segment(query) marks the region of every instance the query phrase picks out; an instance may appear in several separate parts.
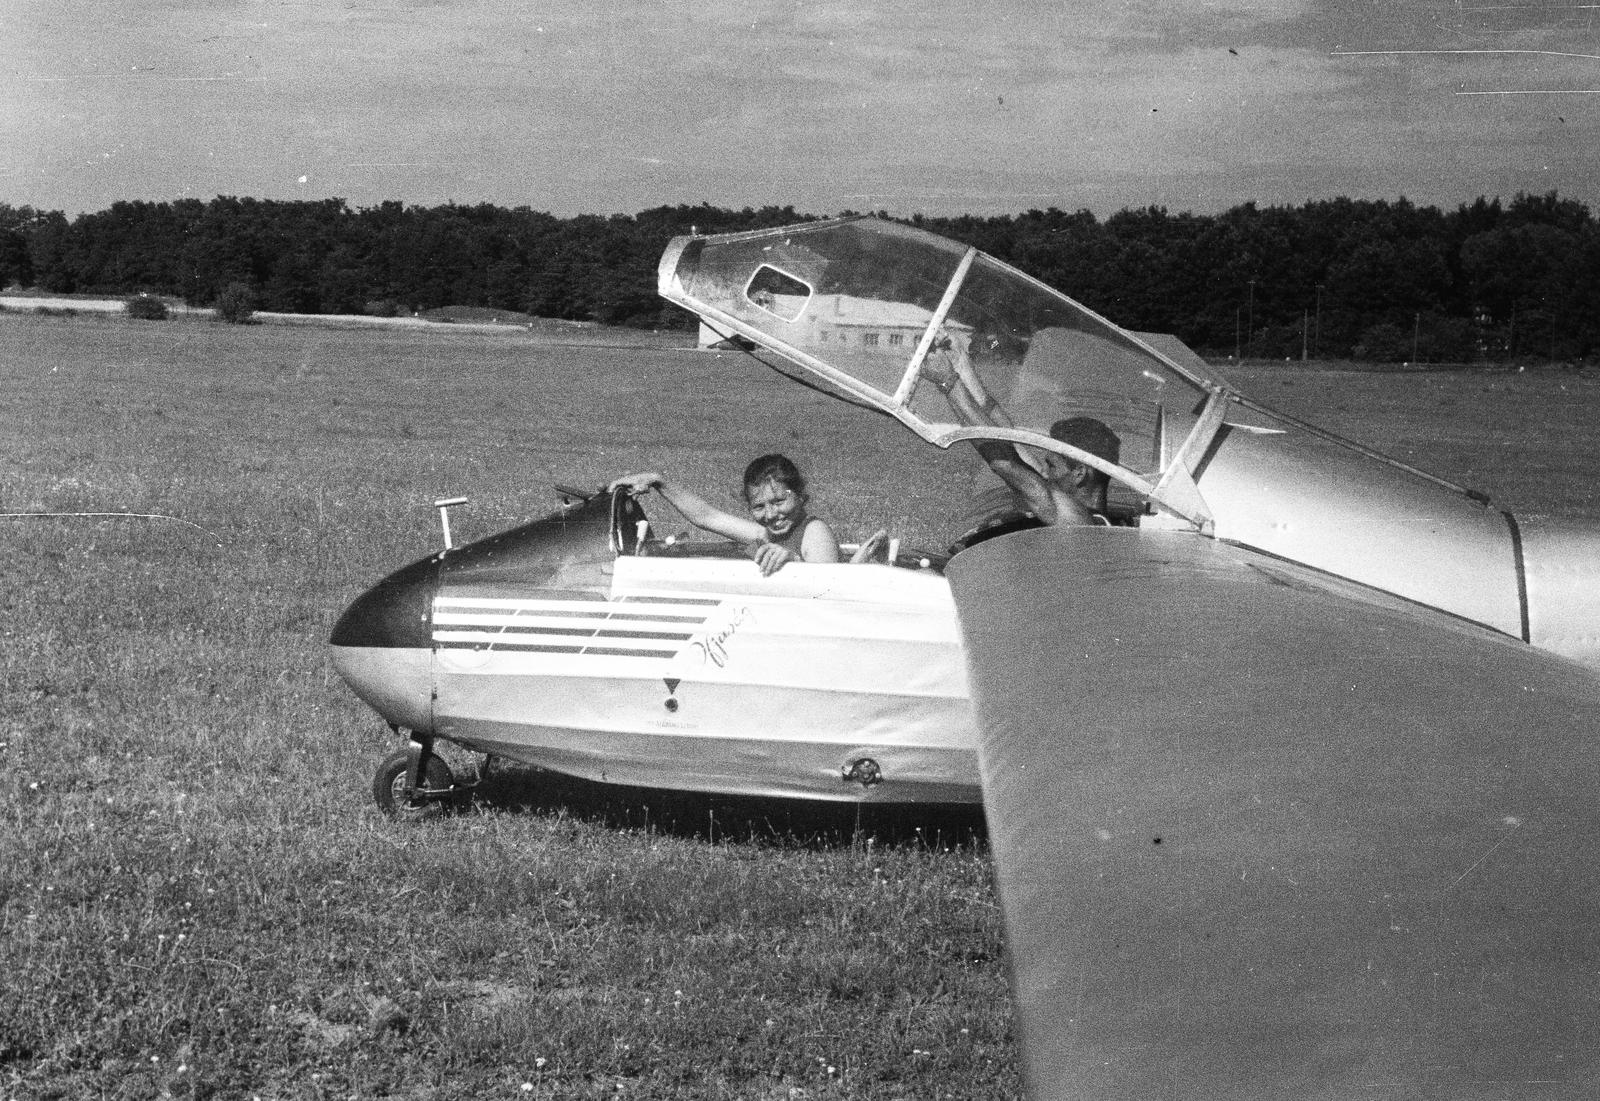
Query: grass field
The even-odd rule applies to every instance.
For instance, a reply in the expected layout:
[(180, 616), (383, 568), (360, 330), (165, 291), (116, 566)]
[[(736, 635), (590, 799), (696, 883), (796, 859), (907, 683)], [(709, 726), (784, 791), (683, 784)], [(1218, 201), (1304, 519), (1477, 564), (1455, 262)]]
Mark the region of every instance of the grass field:
[[(914, 542), (938, 547), (959, 529), (970, 460), (927, 449), (895, 424), (786, 383), (740, 357), (689, 351), (680, 339), (640, 335), (638, 347), (540, 344), (524, 333), (396, 332), (0, 315), (0, 513), (123, 513), (127, 516), (0, 519), (3, 658), (0, 674), (0, 947), (0, 1097), (523, 1098), (527, 1097), (980, 1098), (1018, 1095), (1000, 928), (980, 833), (971, 813), (878, 814), (547, 785), (529, 771), (498, 776), (478, 811), (418, 826), (381, 819), (366, 787), (392, 736), (329, 672), (324, 639), (340, 608), (377, 577), (439, 545), (433, 497), (471, 495), (454, 517), (458, 538), (472, 538), (549, 510), (552, 482), (594, 486), (631, 468), (664, 468), (732, 503), (742, 463), (764, 449), (787, 451), (814, 477), (817, 509), (850, 539), (885, 523)], [(1252, 393), (1532, 512), (1594, 512), (1600, 377), (1572, 372), (1392, 374), (1313, 371), (1296, 365), (1233, 371)]]

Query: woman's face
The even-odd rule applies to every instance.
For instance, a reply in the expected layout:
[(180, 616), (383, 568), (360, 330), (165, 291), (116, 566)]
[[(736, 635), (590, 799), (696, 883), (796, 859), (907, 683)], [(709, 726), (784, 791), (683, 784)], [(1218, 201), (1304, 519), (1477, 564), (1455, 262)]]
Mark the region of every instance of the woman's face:
[(746, 497), (753, 519), (765, 529), (770, 539), (775, 541), (787, 537), (805, 520), (805, 499), (775, 480), (768, 480), (758, 485), (746, 487)]

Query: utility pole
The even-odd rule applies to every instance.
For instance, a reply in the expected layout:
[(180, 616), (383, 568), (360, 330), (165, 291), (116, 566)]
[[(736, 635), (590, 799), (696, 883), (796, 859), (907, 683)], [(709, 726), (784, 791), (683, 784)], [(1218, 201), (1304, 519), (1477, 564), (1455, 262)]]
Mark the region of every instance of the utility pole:
[(1308, 316), (1309, 312), (1303, 308), (1302, 329), (1302, 363), (1308, 361), (1308, 346), (1307, 342), (1308, 324)]
[(1246, 335), (1250, 337), (1252, 349), (1254, 336), (1253, 329), (1253, 310), (1254, 290), (1257, 280), (1253, 278), (1249, 280), (1249, 292), (1247, 322)]
[(1314, 342), (1314, 350), (1316, 350), (1320, 360), (1320, 322), (1322, 295), (1325, 285), (1320, 283), (1316, 285), (1316, 318)]

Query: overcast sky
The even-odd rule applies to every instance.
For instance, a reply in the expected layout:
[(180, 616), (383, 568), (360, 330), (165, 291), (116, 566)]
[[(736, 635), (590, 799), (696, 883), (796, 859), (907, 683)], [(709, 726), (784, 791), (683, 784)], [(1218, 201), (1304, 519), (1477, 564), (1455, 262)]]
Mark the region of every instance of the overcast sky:
[(886, 209), (892, 213), (1003, 213), (1053, 206), (1107, 213), (1151, 204), (1208, 214), (1251, 199), (1265, 205), (1334, 197), (1397, 198), (1450, 208), (1476, 197), (1554, 190), (1600, 209), (1600, 3), (1392, 0), (944, 0), (735, 2), (731, 0), (594, 0), (589, 4), (474, 0), (4, 0), (0, 13), (0, 203), (85, 213), (122, 199), (342, 197), (353, 206), (486, 202), (555, 212), (633, 213), (658, 204), (790, 205), (809, 213)]

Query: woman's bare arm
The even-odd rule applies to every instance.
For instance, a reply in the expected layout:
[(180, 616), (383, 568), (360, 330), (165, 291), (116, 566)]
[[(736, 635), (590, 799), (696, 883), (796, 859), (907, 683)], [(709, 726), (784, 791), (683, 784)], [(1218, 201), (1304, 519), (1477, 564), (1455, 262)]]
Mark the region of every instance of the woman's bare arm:
[(765, 530), (754, 521), (736, 516), (716, 507), (692, 490), (669, 481), (660, 472), (643, 472), (617, 479), (608, 486), (609, 492), (623, 487), (638, 496), (654, 489), (688, 521), (695, 526), (744, 544), (755, 544), (765, 540)]

